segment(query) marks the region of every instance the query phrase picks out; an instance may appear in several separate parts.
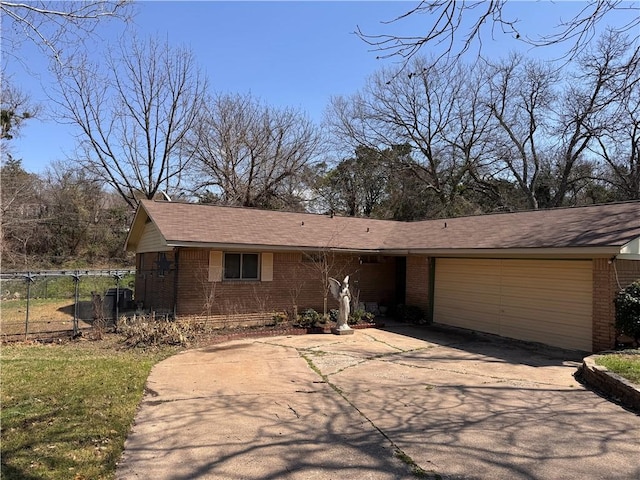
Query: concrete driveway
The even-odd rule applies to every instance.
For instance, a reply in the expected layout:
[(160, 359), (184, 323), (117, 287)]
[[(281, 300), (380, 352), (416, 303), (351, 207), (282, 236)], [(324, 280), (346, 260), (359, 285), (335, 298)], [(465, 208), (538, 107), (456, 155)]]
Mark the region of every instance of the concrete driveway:
[(582, 387), (572, 376), (581, 358), (570, 352), (443, 329), (400, 326), (381, 330), (360, 330), (349, 336), (315, 335), (246, 339), (181, 353), (155, 366), (148, 380), (148, 391), (142, 403), (117, 472), (117, 479), (393, 479), (416, 478), (483, 479), (640, 479), (640, 418)]

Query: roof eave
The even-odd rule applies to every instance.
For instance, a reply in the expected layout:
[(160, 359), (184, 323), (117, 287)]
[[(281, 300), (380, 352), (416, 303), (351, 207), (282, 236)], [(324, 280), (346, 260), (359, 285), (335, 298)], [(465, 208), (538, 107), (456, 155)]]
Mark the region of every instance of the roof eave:
[(364, 254), (368, 254), (385, 253), (380, 249), (351, 248), (319, 246), (289, 245), (279, 245), (259, 244), (255, 243), (249, 244), (209, 242), (193, 242), (174, 240), (167, 240), (167, 246), (177, 248), (204, 248), (214, 250), (258, 251), (281, 252), (310, 252), (327, 251), (341, 253)]
[(605, 246), (603, 247), (569, 247), (515, 248), (425, 248), (391, 249), (385, 250), (383, 253), (399, 255), (422, 255), (434, 257), (463, 257), (496, 258), (526, 257), (531, 258), (572, 258), (579, 259), (612, 257), (620, 253), (620, 247)]
[(399, 249), (375, 248), (370, 249), (362, 248), (351, 248), (292, 245), (243, 244), (231, 243), (203, 242), (190, 242), (167, 240), (167, 247), (194, 248), (205, 248), (213, 250), (262, 251), (282, 252), (327, 251), (341, 253), (361, 254), (406, 255), (422, 255), (436, 257), (479, 257), (506, 258), (510, 257), (569, 258), (583, 259), (588, 258), (603, 258), (612, 257), (620, 254), (620, 247), (605, 246), (601, 247), (519, 248), (412, 248)]
[(139, 202), (135, 215), (125, 241), (124, 246), (125, 251), (135, 251), (138, 244), (134, 239), (139, 241), (139, 237), (141, 236), (147, 219), (149, 215), (142, 202)]

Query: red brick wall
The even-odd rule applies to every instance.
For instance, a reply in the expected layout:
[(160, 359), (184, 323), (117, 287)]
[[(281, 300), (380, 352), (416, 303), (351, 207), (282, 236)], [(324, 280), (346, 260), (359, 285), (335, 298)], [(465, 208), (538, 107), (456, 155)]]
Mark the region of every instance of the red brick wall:
[(429, 257), (420, 255), (408, 255), (407, 260), (406, 291), (406, 304), (418, 306), (427, 314), (429, 310), (429, 296), (430, 292), (429, 283)]
[(620, 288), (624, 288), (634, 281), (640, 278), (640, 261), (624, 260), (616, 260), (611, 264), (609, 259), (594, 259), (593, 264), (593, 351), (596, 352), (613, 348), (615, 344), (615, 312), (614, 299)]
[[(209, 249), (179, 249), (179, 264), (177, 315), (224, 315), (270, 311), (292, 311), (295, 302), (299, 312), (306, 308), (313, 308), (319, 312), (323, 311), (323, 283), (316, 263), (304, 261), (307, 257), (298, 252), (284, 253), (274, 253), (273, 262), (273, 281), (268, 282), (254, 281), (234, 281), (208, 282)], [(395, 283), (395, 264), (392, 257), (381, 263), (361, 264), (357, 255), (330, 255), (331, 275), (340, 280), (349, 275), (352, 294), (359, 295), (359, 302), (375, 302), (388, 301), (394, 297)], [(329, 293), (328, 309), (337, 308), (338, 304)]]
[[(640, 279), (640, 261), (628, 260), (616, 260), (615, 266), (616, 268), (619, 283), (621, 288), (624, 288), (635, 281)], [(615, 286), (618, 288), (617, 281)]]
[(158, 269), (158, 253), (150, 253), (138, 254), (136, 259), (137, 263), (134, 298), (136, 302), (142, 302), (144, 309), (158, 311), (172, 311), (174, 302), (175, 258), (173, 252), (165, 252), (166, 258), (170, 262), (170, 270), (161, 275)]

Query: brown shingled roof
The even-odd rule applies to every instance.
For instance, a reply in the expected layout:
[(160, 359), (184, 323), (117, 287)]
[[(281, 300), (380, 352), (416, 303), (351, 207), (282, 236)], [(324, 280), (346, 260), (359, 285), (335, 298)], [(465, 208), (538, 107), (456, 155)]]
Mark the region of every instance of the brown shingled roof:
[(359, 218), (264, 210), (245, 208), (166, 202), (142, 201), (141, 205), (158, 228), (169, 244), (196, 244), (249, 245), (271, 247), (286, 247), (320, 249), (328, 248), (354, 250), (374, 250), (379, 248), (396, 227), (399, 222)]
[[(412, 249), (428, 248), (439, 249), (449, 248), (454, 249), (556, 248), (622, 246), (640, 235), (640, 202), (622, 203), (497, 214), (455, 218), (443, 220), (431, 220), (400, 225), (405, 248)], [(396, 244), (396, 239), (391, 239), (389, 247)]]
[(310, 214), (170, 202), (160, 202), (145, 200), (139, 206), (155, 224), (170, 246), (201, 245), (237, 245), (303, 249), (322, 249), (327, 248), (360, 251), (390, 251), (411, 250), (422, 251), (450, 249), (458, 250), (601, 247), (620, 247), (640, 236), (640, 201), (591, 206), (486, 215), (406, 223), (371, 219)]

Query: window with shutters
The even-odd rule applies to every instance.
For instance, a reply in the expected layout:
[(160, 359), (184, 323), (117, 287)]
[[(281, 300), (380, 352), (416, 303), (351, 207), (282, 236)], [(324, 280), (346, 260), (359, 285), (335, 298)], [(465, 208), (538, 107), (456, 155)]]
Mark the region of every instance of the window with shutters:
[(224, 253), (224, 280), (259, 280), (259, 254), (253, 253)]
[(224, 252), (220, 251), (209, 251), (209, 257), (208, 282), (218, 282), (228, 280), (258, 280), (264, 282), (269, 282), (273, 281), (273, 253), (269, 252), (257, 253)]

